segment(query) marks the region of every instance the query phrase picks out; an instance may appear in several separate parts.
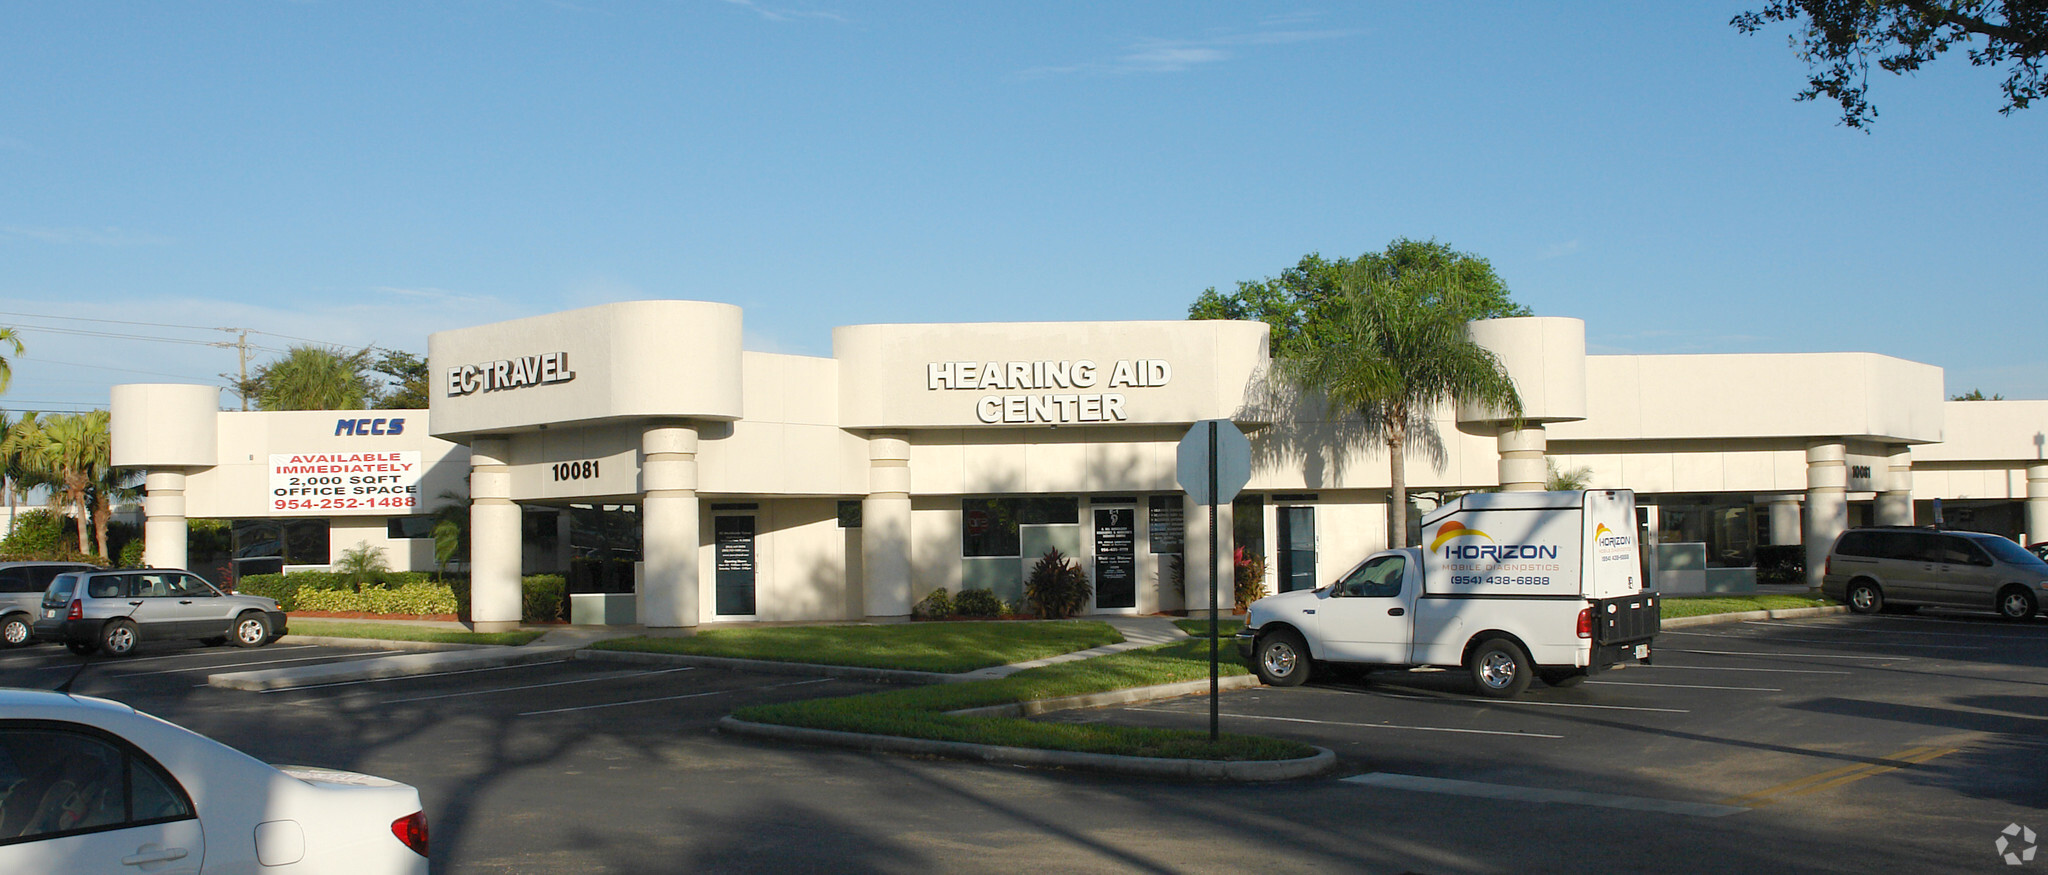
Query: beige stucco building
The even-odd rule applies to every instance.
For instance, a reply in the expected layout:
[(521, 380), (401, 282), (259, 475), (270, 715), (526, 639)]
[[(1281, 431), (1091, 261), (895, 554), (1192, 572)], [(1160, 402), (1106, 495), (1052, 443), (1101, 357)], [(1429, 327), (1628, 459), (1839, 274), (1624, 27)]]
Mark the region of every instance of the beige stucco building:
[[(183, 566), (185, 520), (212, 517), (326, 526), (326, 560), (362, 543), (384, 550), (396, 568), (434, 567), (424, 514), (449, 501), (469, 506), (473, 616), (482, 627), (517, 622), (521, 572), (571, 571), (577, 620), (691, 627), (702, 623), (900, 617), (932, 589), (988, 588), (1014, 601), (1030, 563), (1053, 547), (1083, 560), (1097, 586), (1096, 612), (1152, 613), (1206, 605), (1207, 566), (1227, 580), (1233, 546), (1265, 556), (1273, 590), (1319, 585), (1385, 544), (1388, 461), (1366, 424), (1268, 388), (1267, 328), (1261, 323), (1208, 321), (858, 325), (835, 330), (831, 358), (744, 351), (739, 308), (700, 301), (647, 301), (612, 304), (434, 334), (429, 359), (436, 382), (429, 411), (222, 413), (211, 386), (123, 385), (114, 391), (114, 464), (147, 469), (147, 562)], [(1667, 592), (1752, 586), (1757, 546), (1804, 543), (1812, 555), (1849, 524), (1931, 522), (1937, 498), (1949, 525), (2048, 539), (2048, 402), (1944, 402), (1939, 368), (1875, 354), (1588, 356), (1579, 319), (1535, 317), (1473, 322), (1473, 336), (1500, 356), (1526, 402), (1518, 423), (1478, 409), (1436, 411), (1406, 460), (1410, 492), (1423, 507), (1456, 490), (1541, 488), (1548, 467), (1587, 469), (1591, 486), (1635, 489)], [(1207, 557), (1206, 510), (1187, 501), (1175, 480), (1176, 446), (1193, 422), (1232, 419), (1252, 438), (1251, 479), (1238, 501), (1220, 509), (1219, 550)], [(296, 563), (321, 564), (318, 546)]]

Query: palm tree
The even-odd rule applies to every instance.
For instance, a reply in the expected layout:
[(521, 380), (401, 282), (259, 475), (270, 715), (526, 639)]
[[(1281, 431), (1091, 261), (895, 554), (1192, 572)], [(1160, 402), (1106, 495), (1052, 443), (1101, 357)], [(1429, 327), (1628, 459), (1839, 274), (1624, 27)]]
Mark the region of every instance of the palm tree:
[(254, 394), (260, 410), (363, 410), (376, 393), (367, 372), (369, 365), (369, 349), (350, 353), (315, 345), (293, 346), (285, 356), (261, 367), (248, 385), (237, 388), (247, 395)]
[[(24, 347), (14, 329), (6, 327), (0, 327), (0, 348), (11, 347), (13, 355), (18, 356), (24, 352)], [(0, 392), (4, 392), (11, 382), (11, 361), (5, 354), (0, 354)]]
[(78, 554), (91, 553), (91, 544), (88, 538), (88, 500), (94, 484), (109, 466), (110, 452), (109, 413), (103, 409), (82, 414), (60, 414), (17, 425), (17, 432), (8, 440), (20, 448), (27, 469), (51, 487), (51, 503), (54, 508), (69, 505), (77, 528)]
[(1379, 437), (1388, 451), (1391, 492), (1387, 523), (1387, 545), (1408, 546), (1405, 460), (1411, 435), (1429, 427), (1429, 412), (1448, 402), (1477, 402), (1518, 418), (1522, 405), (1513, 383), (1492, 353), (1472, 341), (1465, 322), (1472, 309), (1465, 283), (1456, 270), (1428, 267), (1395, 272), (1348, 268), (1338, 280), (1338, 294), (1328, 303), (1326, 333), (1317, 344), (1299, 349), (1296, 356), (1276, 363), (1281, 377), (1303, 394), (1319, 395), (1332, 415), (1358, 414)]

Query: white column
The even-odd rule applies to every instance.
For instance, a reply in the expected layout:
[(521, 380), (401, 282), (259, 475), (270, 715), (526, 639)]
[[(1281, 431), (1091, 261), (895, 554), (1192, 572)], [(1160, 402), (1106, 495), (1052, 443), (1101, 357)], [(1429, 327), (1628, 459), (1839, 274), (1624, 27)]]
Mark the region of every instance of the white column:
[(1776, 545), (1796, 545), (1802, 543), (1800, 520), (1800, 496), (1793, 494), (1782, 494), (1770, 497), (1768, 507), (1771, 544)]
[(642, 626), (667, 628), (694, 627), (700, 623), (700, 585), (698, 554), (700, 538), (697, 455), (699, 444), (697, 429), (687, 424), (665, 424), (647, 428), (642, 435), (642, 527), (644, 571), (639, 602), (639, 621)]
[(1828, 552), (1836, 539), (1847, 528), (1847, 484), (1846, 445), (1840, 441), (1811, 443), (1807, 451), (1807, 479), (1805, 532), (1806, 578), (1809, 586), (1819, 587)]
[(865, 613), (871, 617), (906, 617), (911, 610), (911, 479), (908, 435), (896, 432), (875, 432), (869, 436), (870, 466), (870, 486), (862, 506), (861, 558)]
[(471, 439), (471, 620), (474, 629), (481, 632), (514, 630), (521, 622), (521, 542), (520, 509), (511, 499), (511, 484), (508, 464), (510, 443), (506, 438), (482, 437)]
[(186, 478), (184, 471), (175, 469), (166, 470), (150, 469), (145, 475), (144, 565), (157, 568), (185, 568), (189, 558), (187, 552), (188, 533), (185, 496)]
[(1497, 443), (1499, 457), (1498, 470), (1501, 492), (1527, 491), (1543, 491), (1549, 475), (1546, 462), (1547, 436), (1543, 425), (1537, 424), (1517, 429), (1510, 426), (1503, 426), (1498, 434)]
[(1912, 489), (1912, 462), (1910, 449), (1903, 445), (1892, 445), (1888, 460), (1888, 464), (1876, 503), (1876, 523), (1880, 525), (1909, 526), (1914, 524)]
[(1184, 557), (1186, 610), (1189, 617), (1207, 617), (1212, 607), (1211, 568), (1215, 571), (1214, 582), (1218, 597), (1214, 602), (1226, 615), (1235, 608), (1234, 562), (1234, 507), (1227, 503), (1217, 506), (1217, 532), (1216, 551), (1212, 556), (1209, 552), (1209, 507), (1186, 498), (1184, 493), (1185, 530)]
[(2027, 496), (2025, 506), (2025, 516), (2027, 528), (2027, 536), (2032, 542), (2048, 541), (2048, 463), (2038, 462), (2027, 466)]

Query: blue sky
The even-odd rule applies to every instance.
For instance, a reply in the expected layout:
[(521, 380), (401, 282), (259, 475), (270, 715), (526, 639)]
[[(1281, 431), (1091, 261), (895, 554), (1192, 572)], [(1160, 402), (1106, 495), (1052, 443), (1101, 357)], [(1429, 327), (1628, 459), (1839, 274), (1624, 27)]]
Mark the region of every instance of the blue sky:
[(424, 351), (429, 332), (616, 300), (675, 297), (740, 304), (751, 349), (829, 355), (832, 326), (870, 322), (1177, 319), (1204, 288), (1273, 275), (1311, 251), (1352, 256), (1400, 237), (1435, 238), (1490, 259), (1518, 299), (1539, 314), (1583, 317), (1595, 353), (1873, 351), (1945, 367), (1949, 389), (2048, 399), (2041, 305), (2048, 300), (2048, 251), (2039, 217), (2048, 189), (2048, 106), (2000, 117), (1996, 74), (1948, 56), (1910, 79), (1879, 75), (1873, 134), (1842, 128), (1829, 104), (1792, 102), (1805, 72), (1780, 31), (1746, 38), (1726, 23), (1745, 3), (1434, 4), (810, 2), (806, 0), (79, 3), (13, 1), (0, 12), (0, 318), (29, 344), (0, 408), (101, 407), (115, 382), (214, 380), (237, 365), (222, 328), (251, 328), (259, 362), (297, 340)]

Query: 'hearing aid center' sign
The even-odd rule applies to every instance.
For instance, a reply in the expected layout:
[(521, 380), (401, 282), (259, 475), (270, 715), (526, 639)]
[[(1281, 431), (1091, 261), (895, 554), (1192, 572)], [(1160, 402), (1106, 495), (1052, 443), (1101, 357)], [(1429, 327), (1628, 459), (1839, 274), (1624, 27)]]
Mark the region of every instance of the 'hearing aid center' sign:
[(1163, 359), (1118, 360), (1105, 369), (1090, 359), (1049, 361), (927, 362), (927, 392), (976, 391), (984, 393), (975, 402), (975, 417), (984, 424), (1057, 424), (1122, 422), (1128, 420), (1126, 393), (1105, 390), (1154, 388), (1168, 385), (1173, 375), (1171, 364)]

